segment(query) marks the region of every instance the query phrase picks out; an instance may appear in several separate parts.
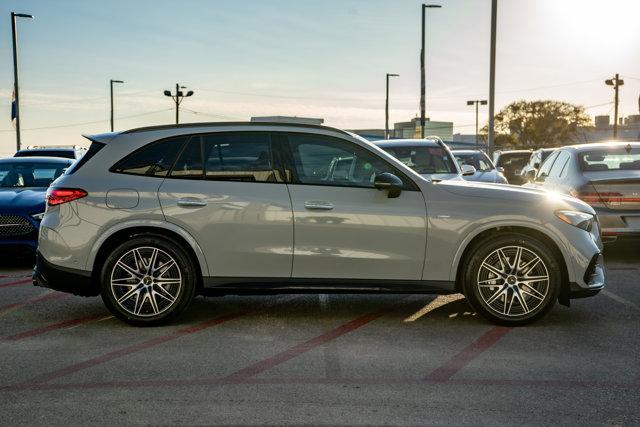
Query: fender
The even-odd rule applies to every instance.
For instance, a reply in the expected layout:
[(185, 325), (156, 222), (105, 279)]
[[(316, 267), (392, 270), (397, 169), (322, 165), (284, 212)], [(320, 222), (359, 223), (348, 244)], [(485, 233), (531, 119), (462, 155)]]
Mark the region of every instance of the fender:
[(118, 223), (104, 231), (94, 243), (87, 258), (86, 265), (86, 270), (92, 271), (96, 256), (100, 248), (109, 237), (118, 232), (126, 229), (142, 227), (147, 228), (151, 228), (164, 229), (175, 233), (182, 237), (190, 246), (196, 255), (198, 263), (204, 277), (210, 276), (208, 265), (202, 249), (195, 239), (186, 231), (182, 228), (172, 223), (164, 221), (145, 219), (136, 219)]
[(465, 250), (473, 239), (483, 232), (492, 228), (505, 227), (519, 227), (533, 229), (543, 234), (552, 240), (560, 250), (565, 263), (569, 281), (572, 282), (575, 275), (573, 263), (569, 254), (569, 249), (567, 244), (563, 239), (559, 239), (557, 233), (549, 233), (550, 228), (534, 222), (520, 221), (515, 220), (503, 221), (498, 220), (482, 224), (475, 229), (470, 233), (468, 233), (459, 245), (452, 264), (450, 272), (450, 280), (455, 281), (460, 261)]

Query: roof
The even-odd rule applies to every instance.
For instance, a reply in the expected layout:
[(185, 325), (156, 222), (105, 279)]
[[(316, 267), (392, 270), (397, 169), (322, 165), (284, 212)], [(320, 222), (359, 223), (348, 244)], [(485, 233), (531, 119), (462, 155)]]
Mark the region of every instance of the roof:
[(40, 156), (32, 156), (28, 157), (14, 157), (4, 158), (0, 159), (0, 163), (53, 163), (68, 164), (74, 161), (74, 159), (66, 158), (62, 157)]
[(37, 147), (18, 150), (18, 152), (32, 152), (37, 151), (35, 152), (42, 151), (66, 151), (73, 152), (77, 151), (76, 149), (69, 147), (57, 147), (54, 146), (50, 147)]
[(640, 147), (640, 141), (610, 141), (606, 142), (592, 143), (583, 144), (579, 144), (562, 147), (558, 148), (567, 148), (577, 152), (581, 152), (589, 150), (598, 149), (602, 149), (614, 147), (624, 147), (630, 145), (635, 148)]
[(454, 155), (457, 154), (484, 154), (484, 152), (480, 150), (460, 149), (453, 149), (452, 151)]
[(395, 139), (393, 140), (387, 140), (371, 141), (376, 145), (381, 148), (404, 147), (426, 146), (427, 147), (440, 147), (440, 145), (437, 141), (433, 140), (425, 139)]
[(343, 130), (327, 126), (303, 123), (285, 122), (278, 122), (259, 121), (255, 122), (207, 122), (166, 125), (151, 126), (132, 129), (122, 132), (122, 134), (127, 134), (150, 131), (154, 131), (166, 129), (187, 129), (201, 127), (229, 127), (236, 126), (259, 127), (296, 127), (317, 129), (324, 130), (330, 130), (348, 135), (351, 135), (349, 133)]
[(496, 153), (505, 154), (513, 154), (532, 153), (532, 150), (528, 149), (529, 150), (500, 150), (496, 151)]

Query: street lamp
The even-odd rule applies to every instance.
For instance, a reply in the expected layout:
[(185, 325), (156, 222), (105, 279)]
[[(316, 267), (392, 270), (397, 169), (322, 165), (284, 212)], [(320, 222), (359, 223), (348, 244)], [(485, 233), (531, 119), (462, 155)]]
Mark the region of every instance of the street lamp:
[(385, 114), (385, 134), (384, 138), (389, 140), (389, 77), (399, 77), (399, 74), (393, 74), (387, 73), (386, 76), (386, 91)]
[(479, 147), (478, 142), (478, 132), (479, 134), (478, 125), (478, 117), (479, 105), (487, 105), (487, 100), (468, 100), (466, 105), (470, 106), (475, 104), (475, 145), (476, 151)]
[(124, 81), (111, 79), (110, 82), (110, 124), (111, 132), (115, 131), (114, 130), (114, 111), (113, 92), (113, 83), (122, 84), (124, 83)]
[(425, 14), (427, 8), (441, 8), (441, 5), (429, 4), (422, 4), (422, 22), (421, 45), (421, 89), (420, 108), (421, 138), (425, 138), (425, 115), (426, 111), (425, 98), (425, 30)]
[(181, 86), (176, 82), (176, 91), (175, 95), (170, 92), (172, 91), (166, 90), (164, 91), (164, 95), (170, 97), (174, 100), (176, 107), (176, 124), (179, 124), (179, 106), (182, 101), (184, 97), (188, 97), (193, 96), (194, 92), (190, 90), (185, 94), (179, 89), (186, 89), (186, 86)]
[(14, 77), (14, 97), (16, 141), (17, 150), (20, 150), (21, 142), (20, 135), (19, 95), (18, 63), (18, 52), (17, 47), (18, 43), (17, 39), (16, 18), (25, 18), (34, 19), (33, 15), (20, 13), (11, 12), (12, 39), (13, 45), (13, 55)]

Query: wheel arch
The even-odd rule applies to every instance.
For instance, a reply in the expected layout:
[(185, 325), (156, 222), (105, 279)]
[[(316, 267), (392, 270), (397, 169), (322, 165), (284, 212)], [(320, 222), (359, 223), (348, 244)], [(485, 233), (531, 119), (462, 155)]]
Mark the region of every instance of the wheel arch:
[[(571, 280), (571, 273), (573, 269), (568, 265), (569, 261), (563, 245), (543, 230), (527, 225), (494, 225), (477, 230), (474, 234), (470, 235), (460, 246), (456, 255), (452, 269), (452, 273), (456, 291), (462, 292), (462, 285), (463, 269), (465, 264), (465, 260), (469, 255), (475, 244), (486, 237), (495, 234), (515, 233), (522, 234), (537, 238), (550, 247), (559, 263), (562, 271), (562, 281), (563, 291), (561, 291), (561, 298), (563, 298), (564, 292)], [(564, 298), (561, 302), (564, 302)]]
[(171, 239), (177, 243), (193, 258), (195, 266), (198, 270), (197, 275), (199, 278), (209, 275), (209, 269), (203, 251), (194, 238), (187, 232), (181, 228), (173, 224), (156, 221), (137, 221), (131, 222), (121, 223), (105, 232), (100, 237), (94, 244), (87, 260), (86, 269), (92, 271), (93, 280), (99, 275), (102, 264), (110, 251), (123, 242), (135, 236), (143, 234), (153, 234)]

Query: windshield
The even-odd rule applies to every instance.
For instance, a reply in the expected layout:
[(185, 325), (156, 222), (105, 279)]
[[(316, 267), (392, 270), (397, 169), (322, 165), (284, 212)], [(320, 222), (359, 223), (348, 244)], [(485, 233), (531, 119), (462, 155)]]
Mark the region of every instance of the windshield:
[(583, 171), (599, 171), (622, 170), (640, 170), (640, 147), (631, 148), (621, 147), (613, 147), (604, 149), (585, 152), (579, 154), (579, 161)]
[(419, 146), (403, 146), (401, 147), (384, 147), (383, 149), (406, 165), (420, 174), (457, 174), (458, 172), (451, 157), (447, 151), (439, 147)]
[(466, 164), (474, 167), (477, 171), (484, 172), (493, 170), (494, 168), (488, 157), (483, 153), (479, 153), (459, 154), (454, 151), (454, 155), (456, 159), (460, 165)]
[(14, 163), (0, 163), (0, 188), (48, 187), (52, 181), (61, 175), (68, 166), (68, 163), (24, 162)]

